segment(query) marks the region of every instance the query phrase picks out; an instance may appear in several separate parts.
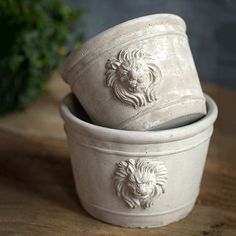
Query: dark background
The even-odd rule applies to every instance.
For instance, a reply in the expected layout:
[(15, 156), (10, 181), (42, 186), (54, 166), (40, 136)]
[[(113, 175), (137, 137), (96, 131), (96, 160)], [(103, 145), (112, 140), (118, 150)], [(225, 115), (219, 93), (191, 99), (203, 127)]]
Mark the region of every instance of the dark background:
[(200, 79), (199, 80), (217, 83), (226, 87), (236, 89), (236, 0), (66, 0), (66, 2), (73, 6), (83, 6), (86, 11), (84, 18), (85, 30), (87, 39), (103, 31), (108, 28), (125, 21), (138, 17), (150, 14), (161, 13), (172, 13), (181, 16), (185, 21), (187, 25), (187, 33), (189, 37), (189, 41)]

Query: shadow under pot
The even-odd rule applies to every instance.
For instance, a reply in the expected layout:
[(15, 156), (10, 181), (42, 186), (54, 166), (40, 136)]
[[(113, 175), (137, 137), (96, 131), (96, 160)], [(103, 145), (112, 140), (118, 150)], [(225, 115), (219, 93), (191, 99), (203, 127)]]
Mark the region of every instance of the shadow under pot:
[(68, 139), (71, 160), (77, 192), (82, 205), (87, 212), (98, 219), (112, 224), (127, 227), (160, 227), (179, 220), (188, 215), (192, 209), (197, 198), (211, 135), (213, 131), (213, 125), (217, 116), (217, 107), (213, 100), (206, 95), (207, 113), (203, 118), (189, 125), (173, 129), (158, 131), (129, 131), (106, 128), (91, 124), (85, 112), (74, 96), (70, 94), (63, 101), (61, 105), (61, 115), (64, 120), (64, 124)]

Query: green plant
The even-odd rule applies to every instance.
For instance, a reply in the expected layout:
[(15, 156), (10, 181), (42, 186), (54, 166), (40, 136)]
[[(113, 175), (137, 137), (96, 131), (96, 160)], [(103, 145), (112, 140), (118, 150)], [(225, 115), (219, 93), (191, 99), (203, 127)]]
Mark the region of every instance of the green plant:
[[(0, 2), (0, 31), (1, 35), (0, 40), (0, 113), (4, 113), (13, 110), (23, 108), (29, 104), (34, 99), (40, 95), (46, 89), (46, 82), (50, 76), (49, 73), (60, 65), (68, 51), (64, 45), (74, 45), (82, 41), (83, 33), (81, 23), (82, 9), (73, 9), (59, 0), (4, 0)], [(77, 34), (72, 33), (73, 26), (77, 25), (80, 30)]]

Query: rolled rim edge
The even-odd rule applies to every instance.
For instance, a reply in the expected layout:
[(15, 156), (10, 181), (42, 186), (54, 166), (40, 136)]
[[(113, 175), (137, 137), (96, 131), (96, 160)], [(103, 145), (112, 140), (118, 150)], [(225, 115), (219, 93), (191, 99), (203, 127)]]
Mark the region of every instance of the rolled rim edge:
[(194, 135), (203, 131), (213, 125), (217, 117), (218, 113), (217, 105), (211, 97), (205, 94), (204, 95), (206, 99), (207, 108), (207, 112), (206, 116), (195, 122), (181, 127), (171, 129), (156, 131), (134, 131), (114, 129), (100, 126), (86, 122), (76, 117), (70, 109), (69, 105), (72, 99), (72, 95), (70, 92), (63, 100), (60, 107), (60, 114), (63, 119), (68, 130), (72, 128), (77, 132), (81, 134), (105, 141), (117, 142), (122, 143), (140, 143), (144, 144), (147, 143), (166, 142), (166, 141), (170, 142), (179, 140), (194, 136)]

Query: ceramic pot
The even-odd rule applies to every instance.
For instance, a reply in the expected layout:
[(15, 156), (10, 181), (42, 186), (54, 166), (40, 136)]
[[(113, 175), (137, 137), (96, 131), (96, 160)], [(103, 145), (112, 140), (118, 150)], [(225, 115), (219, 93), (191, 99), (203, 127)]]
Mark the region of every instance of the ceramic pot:
[(89, 123), (85, 112), (73, 96), (69, 95), (64, 100), (61, 106), (61, 114), (64, 120), (69, 146), (76, 189), (82, 205), (86, 211), (98, 219), (109, 223), (126, 227), (157, 227), (166, 225), (184, 218), (192, 210), (198, 194), (209, 143), (213, 130), (213, 124), (217, 116), (217, 106), (211, 98), (206, 95), (207, 105), (207, 116), (189, 125), (173, 129), (158, 131), (127, 131), (100, 127)]
[(72, 53), (65, 62), (61, 70), (63, 79), (68, 83), (91, 119), (96, 124), (101, 126), (119, 129), (134, 130), (143, 130), (160, 129), (176, 127), (189, 123), (201, 117), (206, 113), (205, 102), (189, 46), (187, 37), (185, 33), (186, 29), (184, 21), (178, 16), (166, 14), (156, 14), (135, 19), (116, 26), (100, 34), (81, 45), (79, 49)]

